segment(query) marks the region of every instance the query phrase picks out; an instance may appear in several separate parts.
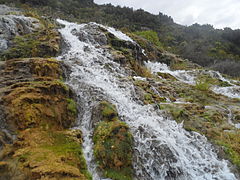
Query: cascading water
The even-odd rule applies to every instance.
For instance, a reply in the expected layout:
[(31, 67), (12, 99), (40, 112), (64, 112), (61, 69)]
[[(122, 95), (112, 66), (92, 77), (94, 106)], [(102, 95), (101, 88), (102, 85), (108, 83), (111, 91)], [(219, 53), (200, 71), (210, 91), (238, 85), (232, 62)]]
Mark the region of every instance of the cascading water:
[[(240, 86), (236, 85), (229, 80), (223, 77), (219, 72), (210, 70), (206, 71), (207, 70), (175, 70), (177, 71), (170, 70), (170, 69), (166, 64), (157, 62), (147, 62), (146, 65), (153, 73), (162, 72), (160, 73), (165, 73), (169, 74), (173, 76), (180, 81), (191, 85), (195, 85), (196, 84), (196, 80), (198, 76), (198, 75), (203, 74), (209, 75), (214, 78), (218, 79), (223, 82), (225, 82), (230, 86), (224, 87), (215, 86), (211, 88), (213, 92), (232, 98), (240, 98)], [(239, 83), (238, 81), (235, 82)]]
[[(98, 29), (98, 25), (93, 23), (91, 24), (80, 24), (71, 23), (61, 20), (57, 21), (66, 27), (59, 30), (68, 46), (68, 52), (57, 58), (63, 60), (73, 68), (68, 83), (75, 91), (79, 97), (79, 101), (81, 108), (79, 118), (79, 126), (82, 130), (84, 135), (84, 150), (89, 169), (93, 175), (93, 179), (97, 180), (102, 178), (98, 175), (94, 161), (92, 149), (93, 146), (91, 138), (92, 131), (91, 118), (92, 109), (97, 101), (102, 99), (106, 99), (116, 105), (121, 119), (125, 121), (129, 126), (134, 137), (134, 159), (133, 163), (136, 179), (143, 180), (159, 180), (164, 179), (193, 180), (213, 179), (230, 180), (236, 179), (233, 173), (230, 172), (227, 161), (218, 159), (217, 155), (212, 145), (208, 143), (206, 138), (197, 133), (190, 133), (184, 130), (181, 125), (170, 119), (163, 117), (152, 105), (142, 105), (138, 103), (133, 84), (124, 68), (114, 61), (108, 49), (100, 47), (100, 42), (104, 42), (104, 38), (100, 39), (95, 37), (97, 31), (91, 31)], [(123, 37), (123, 34), (111, 28), (112, 33), (119, 38)], [(99, 36), (104, 36), (99, 31)]]

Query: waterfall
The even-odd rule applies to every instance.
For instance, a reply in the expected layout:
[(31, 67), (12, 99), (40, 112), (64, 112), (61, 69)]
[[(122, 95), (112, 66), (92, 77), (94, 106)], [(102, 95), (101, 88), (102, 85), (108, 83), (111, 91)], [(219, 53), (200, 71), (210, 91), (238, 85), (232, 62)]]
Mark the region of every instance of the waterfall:
[[(92, 29), (97, 29), (99, 25), (94, 23), (86, 24), (80, 24), (70, 23), (62, 20), (57, 21), (66, 27), (59, 30), (68, 47), (67, 52), (57, 58), (63, 61), (72, 67), (68, 83), (75, 91), (79, 98), (79, 103), (81, 106), (78, 125), (83, 132), (84, 142), (83, 146), (85, 155), (90, 172), (93, 174), (93, 179), (98, 180), (102, 178), (97, 171), (93, 156), (93, 144), (91, 138), (93, 130), (91, 124), (91, 117), (92, 109), (97, 101), (105, 99), (116, 105), (121, 119), (129, 125), (134, 138), (134, 158), (133, 165), (136, 179), (143, 180), (157, 180), (166, 179), (189, 180), (203, 180), (207, 179), (232, 180), (236, 179), (233, 173), (230, 172), (227, 161), (218, 159), (217, 155), (212, 146), (203, 135), (193, 132), (188, 132), (183, 129), (182, 124), (177, 124), (174, 120), (165, 117), (151, 105), (141, 105), (137, 99), (132, 80), (128, 78), (129, 75), (121, 65), (113, 61), (113, 58), (107, 48), (103, 48), (100, 43), (104, 41), (93, 37)], [(114, 29), (110, 29), (101, 25), (101, 27), (112, 32), (116, 36), (122, 34)]]

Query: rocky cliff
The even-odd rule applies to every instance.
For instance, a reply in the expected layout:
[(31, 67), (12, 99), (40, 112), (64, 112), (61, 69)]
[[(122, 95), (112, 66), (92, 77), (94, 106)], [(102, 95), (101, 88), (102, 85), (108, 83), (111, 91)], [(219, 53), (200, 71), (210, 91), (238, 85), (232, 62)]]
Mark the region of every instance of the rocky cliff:
[[(60, 37), (58, 33), (52, 29), (47, 29), (45, 24), (38, 19), (21, 15), (2, 15), (0, 23), (2, 28), (1, 41), (5, 45), (1, 47), (5, 61), (1, 61), (1, 85), (0, 89), (1, 105), (1, 163), (0, 167), (1, 179), (90, 179), (91, 177), (88, 172), (81, 148), (82, 140), (82, 134), (80, 130), (70, 130), (76, 121), (78, 111), (74, 92), (63, 81), (66, 76), (64, 73), (65, 66), (60, 62), (55, 59), (45, 58), (40, 57), (53, 56), (58, 52), (60, 43)], [(21, 42), (15, 42), (16, 38), (21, 39)], [(32, 52), (31, 48), (36, 48), (36, 52)], [(39, 37), (33, 37), (37, 33)], [(30, 44), (29, 39), (34, 42)], [(14, 57), (19, 59), (8, 59)], [(13, 9), (9, 8), (11, 13)], [(35, 56), (34, 58), (25, 58)]]

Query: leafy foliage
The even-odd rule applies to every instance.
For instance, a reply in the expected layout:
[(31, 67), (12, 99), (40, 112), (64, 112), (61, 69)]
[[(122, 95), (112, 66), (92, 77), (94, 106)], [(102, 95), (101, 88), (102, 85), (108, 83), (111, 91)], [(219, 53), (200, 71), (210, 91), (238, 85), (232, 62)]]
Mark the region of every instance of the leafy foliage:
[(135, 34), (144, 38), (148, 40), (158, 47), (162, 47), (162, 45), (160, 41), (159, 42), (159, 38), (157, 32), (150, 30), (146, 31), (141, 31), (135, 32)]

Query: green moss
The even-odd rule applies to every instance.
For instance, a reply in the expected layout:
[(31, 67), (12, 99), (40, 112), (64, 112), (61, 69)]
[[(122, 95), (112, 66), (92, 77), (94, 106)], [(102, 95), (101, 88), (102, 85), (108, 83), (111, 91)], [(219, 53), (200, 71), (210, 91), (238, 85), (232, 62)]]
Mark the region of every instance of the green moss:
[(196, 87), (195, 85), (196, 89), (203, 91), (208, 91), (210, 88), (210, 84), (206, 81), (200, 80), (196, 82)]
[(156, 103), (155, 104), (163, 102), (166, 102), (167, 101), (166, 97), (163, 97), (158, 93), (154, 89), (153, 91), (152, 85), (149, 82), (140, 80), (136, 80), (138, 81), (134, 81), (134, 85), (139, 87), (140, 88), (145, 92), (143, 96), (143, 100), (145, 104), (152, 104)]
[(191, 69), (189, 67), (190, 65), (191, 64), (186, 61), (182, 61), (180, 62), (175, 62), (171, 63), (170, 68), (173, 70), (186, 70)]
[(180, 123), (185, 120), (186, 120), (186, 117), (188, 117), (186, 110), (182, 107), (178, 107), (174, 105), (166, 104), (162, 105), (160, 105), (160, 108), (169, 111), (167, 112), (171, 112), (170, 113), (176, 122)]
[(126, 123), (120, 121), (118, 117), (118, 113), (114, 105), (106, 101), (102, 101), (99, 105), (99, 109), (100, 117), (102, 121), (98, 124), (94, 131), (93, 142), (94, 140), (94, 154), (99, 166), (99, 168), (103, 170), (105, 176), (114, 180), (127, 180), (132, 179), (132, 154), (133, 138)]
[(177, 79), (173, 76), (167, 73), (157, 72), (157, 75), (165, 79), (167, 79), (176, 81)]
[(59, 80), (55, 80), (54, 82), (53, 80), (53, 85), (58, 85), (62, 87), (66, 92), (69, 92), (69, 86), (68, 86), (63, 82)]
[(216, 94), (213, 92), (209, 90), (207, 90), (210, 86), (209, 84), (204, 82), (199, 82), (201, 83), (198, 83), (197, 87), (191, 86), (187, 86), (179, 87), (175, 88), (175, 92), (177, 92), (180, 98), (184, 98), (186, 102), (196, 103), (202, 105), (206, 105), (218, 103), (219, 100), (223, 98), (221, 95)]
[(106, 121), (113, 121), (118, 120), (118, 114), (115, 106), (112, 104), (106, 101), (101, 101), (99, 105), (100, 113), (103, 119), (101, 120)]
[(152, 95), (149, 93), (147, 93), (144, 95), (144, 99), (147, 101), (152, 101), (153, 99)]
[(233, 164), (235, 164), (240, 171), (240, 137), (239, 130), (235, 133), (231, 132), (227, 132), (221, 133), (219, 138), (218, 139), (217, 137), (215, 142), (219, 145), (223, 146), (226, 153), (226, 154)]
[(219, 79), (211, 77), (213, 76), (207, 75), (200, 75), (198, 78), (198, 82), (203, 82), (201, 83), (209, 84), (209, 86), (211, 85), (215, 85), (223, 87), (226, 87), (231, 86), (228, 82), (219, 80)]
[(30, 152), (26, 152), (24, 153), (19, 156), (17, 157), (19, 158), (17, 158), (19, 162), (25, 162), (32, 154)]
[(220, 81), (220, 83), (218, 85), (221, 87), (227, 87), (232, 86), (232, 85), (225, 81)]
[(67, 99), (67, 103), (68, 103), (67, 107), (68, 111), (74, 115), (75, 117), (77, 114), (77, 106), (76, 102), (72, 99)]
[(55, 31), (51, 29), (51, 30), (44, 29), (36, 32), (35, 32), (21, 36), (16, 36), (13, 41), (13, 46), (8, 50), (0, 55), (0, 59), (2, 60), (6, 60), (16, 58), (22, 58), (41, 57), (45, 57), (43, 58), (56, 56), (56, 55), (59, 50), (59, 44), (58, 33)]
[(130, 169), (132, 168), (126, 168), (121, 170), (122, 172), (123, 173), (119, 173), (119, 172), (112, 169), (109, 169), (105, 170), (105, 174), (103, 174), (107, 177), (111, 178), (113, 180), (132, 180), (132, 177), (127, 175), (129, 174), (129, 172), (133, 171)]
[(80, 171), (87, 179), (91, 180), (92, 178), (87, 168), (86, 160), (85, 159), (83, 155), (82, 148), (81, 144), (80, 144), (67, 136), (67, 135), (61, 132), (48, 132), (51, 134), (49, 134), (53, 139), (54, 140), (52, 144), (42, 146), (42, 147), (52, 151), (55, 154), (59, 156), (63, 155), (64, 156), (69, 155), (74, 157), (74, 160), (72, 161), (70, 158), (69, 162), (65, 162), (68, 163), (70, 165), (74, 165), (77, 163), (73, 161), (78, 161), (78, 167)]
[(115, 180), (132, 179), (132, 153), (133, 138), (131, 134), (127, 125), (121, 121), (117, 120), (118, 121), (104, 121), (100, 122), (94, 132), (93, 140), (95, 145), (94, 148), (94, 154), (98, 163), (100, 168), (104, 170), (106, 176)]

